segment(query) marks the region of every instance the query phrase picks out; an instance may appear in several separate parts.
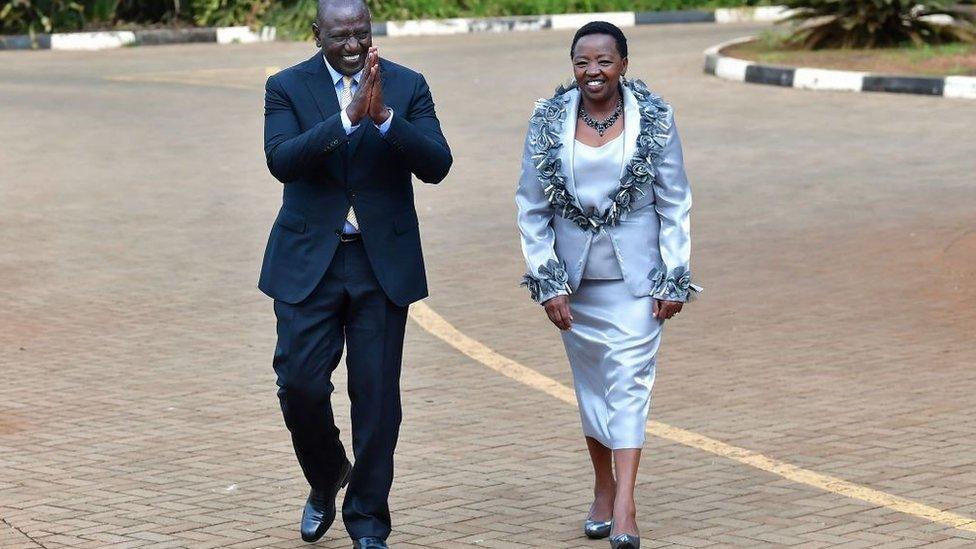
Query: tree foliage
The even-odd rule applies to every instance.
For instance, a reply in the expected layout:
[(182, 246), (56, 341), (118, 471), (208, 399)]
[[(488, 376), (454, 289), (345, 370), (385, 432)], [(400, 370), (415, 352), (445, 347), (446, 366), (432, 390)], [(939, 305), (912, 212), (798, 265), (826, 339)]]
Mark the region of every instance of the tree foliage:
[(0, 31), (7, 32), (12, 31), (27, 32), (31, 34), (51, 32), (55, 29), (66, 28), (76, 28), (85, 22), (84, 6), (77, 2), (69, 0), (9, 0), (0, 10)]
[(242, 25), (255, 26), (262, 21), (264, 15), (272, 4), (271, 0), (190, 0), (194, 21), (198, 24), (204, 26), (229, 26)]

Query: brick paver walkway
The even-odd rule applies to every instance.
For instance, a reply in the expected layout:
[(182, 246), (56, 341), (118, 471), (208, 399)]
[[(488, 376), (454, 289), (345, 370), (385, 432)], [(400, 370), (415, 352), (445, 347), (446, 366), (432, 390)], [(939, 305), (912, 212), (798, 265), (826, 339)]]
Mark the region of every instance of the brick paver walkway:
[[(127, 48), (101, 53), (0, 52), (0, 372), (0, 548), (77, 547), (301, 547), (296, 525), (305, 490), (274, 396), (272, 310), (255, 286), (264, 240), (278, 204), (279, 185), (267, 174), (260, 151), (264, 70), (310, 56), (307, 44)], [(809, 469), (966, 516), (976, 517), (976, 259), (972, 134), (976, 106), (965, 102), (889, 95), (813, 93), (719, 81), (701, 74), (701, 49), (756, 29), (752, 27), (693, 25), (631, 29), (632, 70), (676, 106), (696, 195), (694, 267), (707, 293), (669, 326), (662, 349), (653, 418)], [(574, 408), (481, 366), (411, 322), (408, 332), (403, 385), (405, 413), (393, 499), (396, 547), (606, 547), (580, 537), (580, 522), (589, 504), (588, 465)], [(381, 53), (427, 74), (457, 161), (443, 186), (417, 190), (433, 294), (426, 303), (471, 338), (564, 384), (570, 379), (558, 336), (517, 285), (522, 268), (513, 221), (513, 188), (525, 123), (532, 101), (569, 75), (569, 32), (381, 40)], [(645, 546), (966, 547), (976, 545), (976, 535), (830, 493), (682, 445), (650, 438), (642, 468), (639, 503)], [(347, 547), (342, 528), (336, 528), (319, 546)]]

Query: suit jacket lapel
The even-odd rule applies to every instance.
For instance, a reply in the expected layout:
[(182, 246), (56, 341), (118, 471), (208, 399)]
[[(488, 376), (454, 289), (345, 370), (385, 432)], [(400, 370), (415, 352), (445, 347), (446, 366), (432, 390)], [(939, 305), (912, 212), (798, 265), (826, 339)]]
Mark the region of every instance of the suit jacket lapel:
[(306, 84), (314, 99), (323, 121), (339, 112), (339, 103), (335, 91), (335, 85), (322, 57), (318, 52), (314, 57), (307, 62), (309, 69), (306, 73)]
[(623, 86), (622, 94), (624, 102), (624, 148), (623, 163), (621, 167), (620, 177), (623, 177), (627, 166), (635, 154), (637, 147), (637, 141), (640, 131), (640, 118), (639, 105), (634, 95), (627, 86)]
[(560, 135), (560, 141), (562, 145), (559, 155), (563, 175), (566, 177), (566, 189), (573, 196), (577, 206), (583, 209), (577, 197), (573, 166), (575, 145), (575, 134), (578, 108), (580, 99), (580, 93), (578, 88), (565, 92), (564, 96), (566, 103), (566, 115)]

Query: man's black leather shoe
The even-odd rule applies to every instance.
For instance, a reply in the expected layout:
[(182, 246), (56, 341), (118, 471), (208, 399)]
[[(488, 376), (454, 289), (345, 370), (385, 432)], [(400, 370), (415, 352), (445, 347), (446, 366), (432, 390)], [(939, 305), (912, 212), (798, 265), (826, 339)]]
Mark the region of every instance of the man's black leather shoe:
[(388, 546), (384, 539), (377, 537), (365, 537), (353, 540), (353, 549), (388, 549)]
[(341, 471), (338, 479), (333, 489), (328, 492), (314, 489), (311, 490), (304, 508), (300, 526), (301, 538), (307, 542), (314, 542), (320, 539), (328, 530), (334, 522), (336, 515), (336, 505), (335, 501), (338, 491), (348, 483), (352, 467), (350, 463), (346, 461)]

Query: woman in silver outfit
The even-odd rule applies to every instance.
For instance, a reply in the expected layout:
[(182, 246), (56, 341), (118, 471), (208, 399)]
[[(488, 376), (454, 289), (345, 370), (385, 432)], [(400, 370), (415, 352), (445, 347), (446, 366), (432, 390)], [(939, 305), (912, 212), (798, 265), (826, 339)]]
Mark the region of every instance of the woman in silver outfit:
[(595, 474), (594, 500), (584, 523), (584, 533), (591, 538), (609, 537), (613, 549), (639, 549), (634, 490), (656, 367), (655, 358), (664, 321), (675, 315), (699, 288), (691, 283), (689, 214), (692, 198), (683, 165), (681, 145), (671, 107), (639, 81), (624, 78), (628, 64), (626, 39), (620, 29), (608, 22), (589, 23), (577, 31), (570, 50), (575, 82), (559, 88), (551, 99), (539, 99), (530, 120), (516, 197), (523, 252), (529, 272), (522, 282), (560, 330), (573, 374), (583, 430)]

